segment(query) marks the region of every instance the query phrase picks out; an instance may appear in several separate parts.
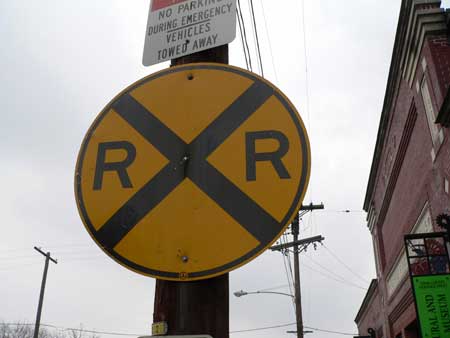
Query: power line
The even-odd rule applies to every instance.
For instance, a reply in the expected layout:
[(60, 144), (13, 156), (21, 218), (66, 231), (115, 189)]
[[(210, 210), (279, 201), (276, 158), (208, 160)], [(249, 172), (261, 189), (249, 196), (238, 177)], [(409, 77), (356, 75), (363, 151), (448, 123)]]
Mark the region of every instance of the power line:
[(294, 325), (296, 325), (296, 323), (290, 323), (288, 324), (283, 324), (279, 325), (271, 326), (256, 328), (241, 330), (230, 331), (229, 333), (231, 334), (238, 333), (249, 332), (265, 330), (277, 328), (286, 327)]
[[(308, 132), (310, 136), (310, 140), (312, 140), (312, 126), (310, 114), (310, 104), (309, 77), (308, 68), (307, 45), (306, 33), (305, 14), (305, 0), (301, 0), (302, 24), (301, 28), (303, 35), (304, 44), (303, 44), (305, 64), (305, 90), (306, 102), (306, 106), (308, 121)], [(309, 190), (309, 195), (311, 201), (313, 198), (313, 188), (311, 183)]]
[(276, 82), (278, 83), (278, 78), (275, 65), (273, 54), (273, 51), (270, 36), (268, 28), (266, 16), (265, 17), (264, 1), (261, 1), (260, 3), (261, 5), (263, 17), (264, 24), (268, 41), (270, 54), (271, 58), (272, 65)]
[(241, 20), (238, 9), (236, 7), (236, 11), (238, 22), (241, 39), (243, 49), (246, 65), (246, 69), (250, 71), (248, 59), (247, 52), (245, 45), (244, 37), (243, 32)]
[(19, 269), (24, 267), (35, 266), (38, 264), (41, 264), (38, 262), (34, 263), (32, 263), (17, 265), (17, 264), (12, 266), (0, 267), (0, 271), (9, 271)]
[(241, 22), (242, 22), (242, 31), (244, 38), (246, 50), (246, 52), (248, 56), (248, 60), (250, 71), (253, 71), (250, 49), (249, 50), (248, 42), (245, 25), (245, 21), (243, 17), (241, 5), (240, 0), (237, 0), (237, 8)]
[[(69, 248), (92, 247), (91, 246), (93, 245), (83, 244), (67, 244), (63, 245), (60, 245), (48, 246), (49, 249), (62, 248), (64, 249)], [(24, 247), (20, 248), (16, 248), (4, 249), (0, 249), (0, 253), (6, 252), (19, 251), (29, 251), (30, 249), (30, 247)]]
[[(68, 328), (61, 327), (49, 324), (42, 324), (39, 326), (62, 330), (65, 331), (71, 331), (87, 333), (100, 334), (105, 334), (119, 336), (131, 336), (135, 337), (139, 336), (143, 336), (143, 334), (131, 333), (126, 333), (112, 332), (104, 331), (88, 330), (84, 329)], [(29, 326), (33, 326), (36, 324), (28, 323), (5, 323), (5, 325), (18, 326), (22, 325)]]
[(283, 284), (285, 285), (281, 285), (273, 287), (262, 289), (259, 291), (267, 291), (281, 289), (287, 287), (289, 287), (289, 284)]
[[(143, 336), (143, 334), (124, 332), (101, 331), (84, 329), (68, 328), (53, 325), (49, 324), (41, 324), (42, 327), (46, 327), (60, 330), (80, 332), (98, 334), (105, 334), (119, 336), (132, 336), (134, 337), (139, 336)], [(239, 333), (258, 331), (286, 327), (296, 325), (296, 323), (290, 323), (284, 324), (262, 327), (240, 330), (229, 331), (230, 334)], [(315, 330), (321, 332), (331, 333), (345, 335), (349, 335), (353, 336), (358, 334), (353, 334), (336, 331), (306, 326), (304, 328)], [(34, 326), (34, 323), (3, 323), (3, 325), (14, 326)]]
[(305, 328), (321, 332), (331, 333), (335, 334), (339, 334), (347, 336), (355, 336), (359, 334), (352, 333), (348, 333), (336, 331), (322, 329), (306, 326), (304, 326)]
[(306, 34), (305, 13), (305, 0), (301, 0), (302, 8), (302, 27), (304, 43), (303, 46), (304, 46), (305, 70), (305, 83), (306, 91), (307, 111), (309, 128), (311, 131), (310, 110), (309, 88), (309, 80), (308, 67), (307, 46)]
[(364, 210), (360, 210), (344, 209), (340, 210), (336, 209), (328, 209), (324, 210), (321, 210), (321, 212), (325, 212), (342, 213), (365, 213), (365, 211)]
[(254, 12), (253, 0), (249, 0), (249, 4), (250, 12), (252, 19), (253, 25), (254, 37), (256, 41), (256, 46), (259, 63), (260, 68), (261, 76), (264, 77), (264, 73), (261, 55), (260, 49), (259, 40), (257, 29), (256, 20)]
[(303, 266), (310, 270), (315, 272), (323, 276), (336, 281), (337, 282), (350, 286), (358, 288), (358, 289), (367, 290), (367, 289), (360, 286), (347, 281), (344, 281), (340, 279), (335, 278), (311, 267), (303, 263)]
[(350, 281), (334, 272), (330, 269), (320, 264), (314, 260), (310, 257), (305, 255), (305, 257), (309, 259), (310, 261), (321, 268), (326, 271), (325, 273), (336, 277), (337, 278), (338, 278), (343, 282), (350, 284), (356, 287), (361, 288), (365, 290), (367, 290), (366, 288), (362, 287), (357, 284)]
[(362, 277), (358, 274), (352, 269), (342, 260), (334, 253), (324, 244), (324, 247), (332, 256), (337, 261), (342, 265), (350, 272), (362, 281), (366, 283), (370, 283), (368, 280)]
[[(291, 260), (289, 252), (284, 253), (282, 256), (285, 267), (286, 272), (289, 285), (289, 290), (291, 294), (293, 294), (294, 282), (293, 272), (292, 269)], [(281, 243), (285, 244), (288, 242), (286, 233), (284, 233), (281, 239)], [(295, 302), (296, 301), (292, 300), (293, 309), (295, 314), (296, 309), (295, 306)]]

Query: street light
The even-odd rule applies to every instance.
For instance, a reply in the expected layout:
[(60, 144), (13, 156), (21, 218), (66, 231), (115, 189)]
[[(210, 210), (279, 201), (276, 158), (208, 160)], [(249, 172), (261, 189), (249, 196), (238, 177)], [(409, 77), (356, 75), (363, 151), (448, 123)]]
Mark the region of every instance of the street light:
[(294, 299), (295, 299), (295, 296), (287, 293), (278, 292), (266, 291), (262, 291), (248, 292), (241, 290), (239, 291), (234, 292), (234, 294), (236, 297), (240, 297), (251, 294), (276, 294), (281, 295), (288, 296)]
[[(295, 302), (295, 296), (291, 294), (281, 292), (265, 291), (246, 292), (246, 291), (241, 290), (233, 293), (236, 297), (240, 297), (251, 294), (276, 294), (291, 297)], [(313, 333), (313, 331), (303, 331), (301, 335), (303, 338), (303, 335), (309, 333)], [(287, 331), (287, 333), (294, 333), (298, 335), (296, 336), (299, 336), (298, 331)]]

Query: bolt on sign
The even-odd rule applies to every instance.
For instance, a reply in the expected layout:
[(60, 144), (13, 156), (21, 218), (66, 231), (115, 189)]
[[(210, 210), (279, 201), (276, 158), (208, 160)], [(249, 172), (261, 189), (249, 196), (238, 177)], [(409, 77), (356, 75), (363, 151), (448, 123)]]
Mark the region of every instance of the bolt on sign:
[(449, 255), (446, 245), (446, 235), (443, 233), (431, 233), (427, 234), (423, 234), (405, 235), (405, 241), (410, 275), (416, 306), (416, 310), (423, 338), (450, 338), (450, 268)]
[(308, 138), (302, 121), (295, 108), (279, 90), (263, 78), (241, 69), (225, 65), (200, 63), (169, 68), (140, 80), (123, 91), (106, 106), (90, 128), (81, 146), (75, 173), (75, 192), (80, 215), (90, 235), (105, 252), (122, 265), (142, 274), (168, 280), (195, 280), (208, 278), (225, 273), (244, 264), (263, 252), (283, 233), (299, 209), (308, 184), (310, 168), (310, 151)]
[(236, 0), (152, 0), (150, 8), (146, 30), (143, 59), (143, 65), (148, 66), (229, 43), (235, 39), (236, 33)]

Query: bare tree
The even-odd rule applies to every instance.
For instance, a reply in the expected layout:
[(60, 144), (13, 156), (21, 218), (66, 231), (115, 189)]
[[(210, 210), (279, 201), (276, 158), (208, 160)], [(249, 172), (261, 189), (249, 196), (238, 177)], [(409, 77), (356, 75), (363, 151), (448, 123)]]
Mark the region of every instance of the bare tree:
[[(49, 329), (42, 326), (39, 331), (39, 338), (100, 338), (102, 337), (94, 333), (88, 334), (80, 326), (80, 329), (66, 329), (68, 330), (60, 329)], [(0, 322), (0, 338), (33, 338), (34, 334), (34, 325), (23, 323), (12, 324)]]

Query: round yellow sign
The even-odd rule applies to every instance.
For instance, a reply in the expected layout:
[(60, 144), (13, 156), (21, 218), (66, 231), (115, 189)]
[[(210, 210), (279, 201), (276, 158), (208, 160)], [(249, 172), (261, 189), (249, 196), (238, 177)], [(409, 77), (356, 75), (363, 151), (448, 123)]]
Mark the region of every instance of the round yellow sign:
[(295, 108), (277, 88), (261, 77), (236, 67), (218, 64), (201, 63), (170, 68), (144, 78), (123, 91), (106, 106), (89, 129), (80, 150), (75, 175), (75, 192), (80, 215), (89, 233), (101, 248), (119, 263), (139, 273), (166, 280), (195, 280), (209, 278), (233, 270), (259, 255), (281, 235), (299, 210), (308, 184), (310, 168), (310, 148), (305, 128)]

